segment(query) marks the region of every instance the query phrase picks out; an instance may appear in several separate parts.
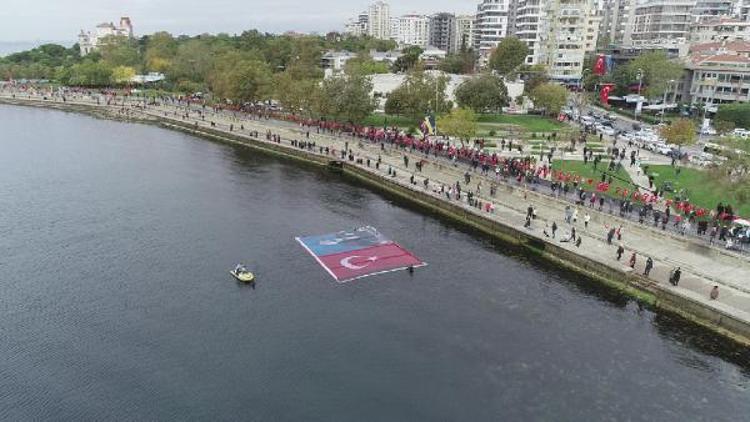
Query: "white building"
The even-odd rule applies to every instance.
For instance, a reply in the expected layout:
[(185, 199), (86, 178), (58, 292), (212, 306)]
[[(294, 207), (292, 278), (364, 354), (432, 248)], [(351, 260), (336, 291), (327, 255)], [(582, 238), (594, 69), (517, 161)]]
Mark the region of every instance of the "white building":
[(119, 26), (116, 26), (112, 23), (102, 23), (98, 25), (93, 33), (91, 31), (85, 32), (81, 30), (78, 36), (78, 40), (81, 56), (84, 56), (96, 50), (103, 40), (112, 36), (122, 36), (130, 38), (134, 37), (132, 23), (129, 17), (121, 17), (120, 19)]
[(632, 33), (635, 18), (634, 11), (636, 4), (636, 0), (606, 0), (602, 15), (602, 20), (599, 33), (600, 45), (632, 45)]
[(395, 39), (400, 45), (409, 46), (416, 46), (425, 47), (429, 44), (430, 30), (430, 20), (428, 16), (416, 14), (409, 14), (399, 17), (398, 35)]
[(388, 4), (382, 1), (378, 1), (370, 5), (368, 9), (368, 35), (378, 39), (390, 39), (390, 26), (391, 22), (390, 15), (390, 9)]
[(737, 11), (736, 13), (740, 20), (750, 21), (750, 0), (738, 0), (737, 7)]
[(345, 33), (354, 36), (360, 36), (368, 34), (369, 24), (369, 17), (368, 12), (363, 11), (355, 18), (349, 20), (345, 26)]
[(477, 7), (477, 12), (476, 19), (474, 23), (475, 36), (474, 41), (475, 50), (479, 53), (481, 63), (486, 63), (493, 49), (495, 49), (501, 40), (507, 36), (509, 32), (509, 12), (511, 0), (483, 0)]
[(598, 37), (600, 18), (597, 13), (595, 0), (519, 0), (515, 9), (514, 35), (529, 46), (530, 53), (526, 60), (526, 64), (540, 64), (545, 66), (550, 77), (554, 80), (565, 83), (577, 83), (582, 75), (585, 54), (595, 51)]
[(474, 29), (475, 15), (460, 15), (455, 17), (455, 24), (456, 26), (455, 31), (453, 51), (461, 51), (470, 49), (474, 47)]
[(720, 18), (712, 20), (705, 20), (701, 22), (693, 24), (690, 29), (689, 40), (692, 43), (702, 43), (720, 41), (750, 40), (750, 21), (742, 21), (737, 19), (725, 18)]
[(693, 103), (708, 104), (712, 105), (716, 104), (738, 102), (750, 102), (750, 41), (725, 41), (692, 45), (685, 69), (689, 72), (690, 90), (690, 96)]
[(548, 0), (546, 12), (544, 19), (546, 23), (543, 27), (548, 31), (542, 38), (541, 47), (539, 51), (538, 63), (544, 64), (551, 79), (565, 83), (578, 83), (582, 76), (584, 58), (587, 53), (595, 52), (598, 35), (600, 20), (593, 0)]
[(693, 13), (696, 5), (696, 0), (652, 0), (636, 6), (634, 12), (634, 25), (632, 33), (632, 46), (657, 46), (662, 47), (675, 46), (687, 43), (690, 27), (694, 21)]
[(529, 48), (530, 52), (526, 59), (526, 64), (536, 64), (540, 62), (543, 54), (542, 49), (542, 40), (548, 32), (548, 22), (546, 18), (546, 10), (547, 4), (546, 0), (519, 0), (516, 4), (514, 28), (514, 33), (517, 38), (526, 43)]

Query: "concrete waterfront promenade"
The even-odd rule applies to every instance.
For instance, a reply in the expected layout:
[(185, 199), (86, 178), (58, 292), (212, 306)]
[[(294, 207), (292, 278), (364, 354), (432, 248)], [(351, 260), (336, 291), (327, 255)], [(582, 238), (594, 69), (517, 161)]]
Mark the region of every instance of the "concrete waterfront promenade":
[[(348, 145), (356, 161), (344, 164), (344, 172), (366, 182), (507, 241), (529, 249), (552, 261), (629, 292), (660, 307), (680, 314), (746, 344), (750, 344), (750, 264), (746, 257), (681, 237), (586, 207), (580, 207), (578, 223), (574, 225), (582, 240), (580, 247), (560, 241), (572, 226), (564, 222), (564, 210), (567, 202), (517, 184), (473, 173), (470, 186), (464, 186), (465, 164), (455, 167), (443, 159), (390, 147), (385, 148), (345, 135), (319, 134), (312, 131), (307, 139), (307, 130), (285, 122), (236, 117), (229, 113), (208, 112), (204, 120), (192, 111), (186, 119), (184, 108), (169, 106), (136, 106), (135, 102), (116, 106), (104, 105), (84, 96), (68, 99), (64, 105), (59, 98), (45, 100), (37, 96), (15, 96), (0, 92), (0, 102), (68, 108), (82, 107), (100, 115), (105, 113), (111, 118), (130, 118), (157, 121), (168, 127), (230, 142), (240, 143), (272, 152), (323, 165), (334, 160), (341, 160), (340, 151)], [(496, 209), (491, 213), (472, 207), (464, 200), (449, 200), (438, 192), (440, 185), (450, 186), (459, 180), (466, 190), (474, 190), (481, 179), (483, 191), (474, 197), (485, 203), (492, 203)], [(622, 244), (626, 248), (621, 262), (615, 259), (617, 240), (611, 246), (606, 243), (606, 227), (621, 226), (623, 230)], [(667, 283), (669, 271), (678, 266), (682, 267), (683, 275), (678, 287)], [(529, 228), (523, 228), (527, 206), (537, 209), (537, 217)], [(550, 226), (554, 220), (560, 226), (555, 240), (542, 233), (547, 222)], [(649, 278), (642, 276), (646, 256), (651, 256), (655, 264)], [(292, 145), (291, 140), (315, 142), (315, 149), (302, 149)], [(713, 285), (719, 285), (720, 293), (718, 300), (708, 299)], [(638, 257), (634, 271), (626, 263), (634, 250)], [(282, 138), (279, 143), (266, 140), (267, 130)], [(583, 226), (583, 215), (587, 212), (592, 216), (587, 230)], [(499, 185), (495, 197), (488, 195), (491, 182)], [(319, 147), (334, 149), (337, 155), (320, 153)], [(414, 163), (421, 160), (425, 163), (421, 172), (416, 171)], [(387, 175), (389, 167), (397, 172), (395, 177)], [(378, 170), (374, 167), (379, 155), (382, 160)], [(404, 155), (410, 158), (408, 169), (404, 165)], [(416, 185), (409, 182), (414, 174)], [(422, 182), (429, 179), (427, 188)], [(260, 136), (251, 136), (256, 130)]]

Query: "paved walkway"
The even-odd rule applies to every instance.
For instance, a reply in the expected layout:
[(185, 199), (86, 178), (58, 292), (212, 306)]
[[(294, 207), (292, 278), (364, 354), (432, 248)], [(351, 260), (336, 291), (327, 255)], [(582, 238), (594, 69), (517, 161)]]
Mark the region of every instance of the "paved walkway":
[[(311, 132), (309, 140), (319, 146), (342, 150), (347, 141), (356, 158), (371, 159), (371, 167), (362, 166), (365, 170), (385, 176), (389, 166), (397, 171), (393, 181), (415, 190), (421, 190), (444, 199), (438, 192), (441, 185), (449, 186), (460, 180), (463, 188), (476, 190), (480, 180), (483, 188), (477, 196), (483, 203), (492, 202), (496, 208), (492, 214), (471, 207), (464, 201), (452, 200), (467, 210), (512, 226), (522, 228), (527, 207), (532, 205), (537, 211), (537, 218), (527, 232), (543, 241), (550, 242), (602, 263), (617, 271), (642, 273), (646, 255), (653, 258), (655, 266), (649, 279), (664, 288), (746, 321), (750, 322), (750, 263), (747, 259), (642, 225), (594, 209), (579, 207), (579, 222), (571, 225), (564, 223), (564, 209), (568, 202), (518, 185), (513, 181), (507, 183), (473, 173), (470, 186), (464, 186), (465, 165), (453, 166), (442, 160), (393, 148), (381, 150), (380, 146), (348, 136), (336, 136)], [(148, 116), (210, 128), (229, 133), (229, 125), (235, 126), (232, 135), (250, 137), (250, 131), (258, 131), (260, 140), (265, 142), (265, 134), (268, 129), (282, 137), (282, 144), (291, 148), (290, 139), (306, 140), (305, 131), (289, 123), (265, 120), (237, 119), (226, 113), (210, 113), (204, 122), (194, 113), (186, 120), (176, 108), (169, 106), (149, 106), (146, 110), (128, 109), (127, 113), (134, 117)], [(623, 227), (622, 244), (626, 249), (621, 262), (615, 259), (617, 240), (611, 246), (606, 243), (606, 233), (609, 227)], [(567, 234), (573, 226), (583, 240), (579, 249), (572, 243), (562, 243), (558, 240)], [(675, 287), (667, 283), (669, 271), (678, 265), (684, 270), (680, 285)], [(554, 220), (559, 227), (556, 239), (548, 238), (543, 234), (545, 223), (551, 225)], [(709, 300), (708, 295), (714, 285), (720, 285), (720, 296), (718, 300)], [(632, 251), (637, 253), (637, 263), (634, 270), (626, 266)], [(495, 197), (489, 197), (489, 186), (494, 181), (499, 186)], [(420, 160), (427, 160), (422, 172), (416, 171), (413, 164)], [(81, 98), (68, 103), (97, 104), (90, 99)], [(588, 228), (583, 227), (583, 219), (586, 212), (592, 217)], [(379, 155), (383, 159), (380, 169), (376, 171), (374, 164)], [(403, 155), (410, 157), (409, 168), (404, 166)], [(413, 186), (409, 180), (413, 174), (418, 182)], [(425, 188), (422, 181), (429, 178), (429, 186)], [(0, 97), (8, 97), (0, 91)], [(211, 128), (210, 121), (216, 125)]]

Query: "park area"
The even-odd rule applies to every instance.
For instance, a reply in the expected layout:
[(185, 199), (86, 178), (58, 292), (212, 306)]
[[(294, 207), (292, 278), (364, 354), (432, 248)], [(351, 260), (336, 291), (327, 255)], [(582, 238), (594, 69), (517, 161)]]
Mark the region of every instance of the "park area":
[[(570, 126), (548, 117), (533, 115), (482, 114), (477, 117), (477, 136), (485, 138), (535, 139), (554, 132), (564, 132), (573, 130)], [(379, 127), (390, 126), (396, 126), (405, 130), (418, 128), (420, 122), (406, 116), (392, 115), (381, 113), (374, 113), (363, 120), (362, 125)]]
[(631, 179), (624, 169), (620, 169), (616, 171), (612, 172), (607, 171), (607, 162), (600, 163), (595, 171), (592, 161), (585, 165), (583, 161), (573, 160), (553, 160), (553, 169), (564, 173), (568, 173), (580, 176), (584, 180), (593, 179), (593, 187), (601, 181), (602, 174), (606, 173), (607, 177), (612, 176), (612, 183), (610, 187), (610, 192), (614, 192), (617, 188), (626, 189), (633, 191), (633, 187)]
[[(718, 187), (716, 181), (712, 180), (711, 175), (705, 170), (682, 167), (673, 167), (669, 165), (649, 165), (648, 174), (654, 175), (654, 184), (656, 188), (669, 187), (665, 197), (674, 199), (678, 197), (682, 200), (686, 200), (692, 204), (705, 209), (715, 209), (719, 202), (732, 205), (736, 213), (743, 216), (750, 216), (750, 203), (738, 207), (736, 201), (730, 200), (722, 189)], [(602, 171), (607, 172), (607, 162), (600, 163), (596, 171), (591, 162), (585, 165), (583, 161), (571, 160), (553, 160), (553, 166), (555, 170), (578, 175), (584, 180), (593, 179), (596, 184), (601, 180)], [(633, 190), (633, 186), (630, 177), (624, 169), (612, 173), (613, 182), (609, 192), (614, 192), (617, 188)]]
[(750, 204), (745, 204), (739, 208), (735, 201), (730, 200), (722, 189), (718, 187), (716, 181), (712, 180), (711, 175), (705, 170), (682, 167), (674, 167), (667, 165), (652, 165), (648, 167), (648, 173), (654, 176), (655, 186), (661, 187), (666, 183), (671, 185), (671, 192), (666, 195), (672, 197), (682, 194), (681, 196), (686, 197), (689, 202), (700, 207), (708, 209), (715, 209), (719, 202), (732, 205), (734, 209), (739, 215), (746, 216), (750, 216)]

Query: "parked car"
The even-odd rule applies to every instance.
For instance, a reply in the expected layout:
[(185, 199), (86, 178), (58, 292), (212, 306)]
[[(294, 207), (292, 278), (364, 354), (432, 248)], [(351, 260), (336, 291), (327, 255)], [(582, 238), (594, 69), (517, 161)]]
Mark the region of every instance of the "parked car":
[(747, 138), (750, 137), (750, 131), (747, 130), (743, 128), (737, 128), (733, 130), (733, 135), (736, 136), (743, 138)]

